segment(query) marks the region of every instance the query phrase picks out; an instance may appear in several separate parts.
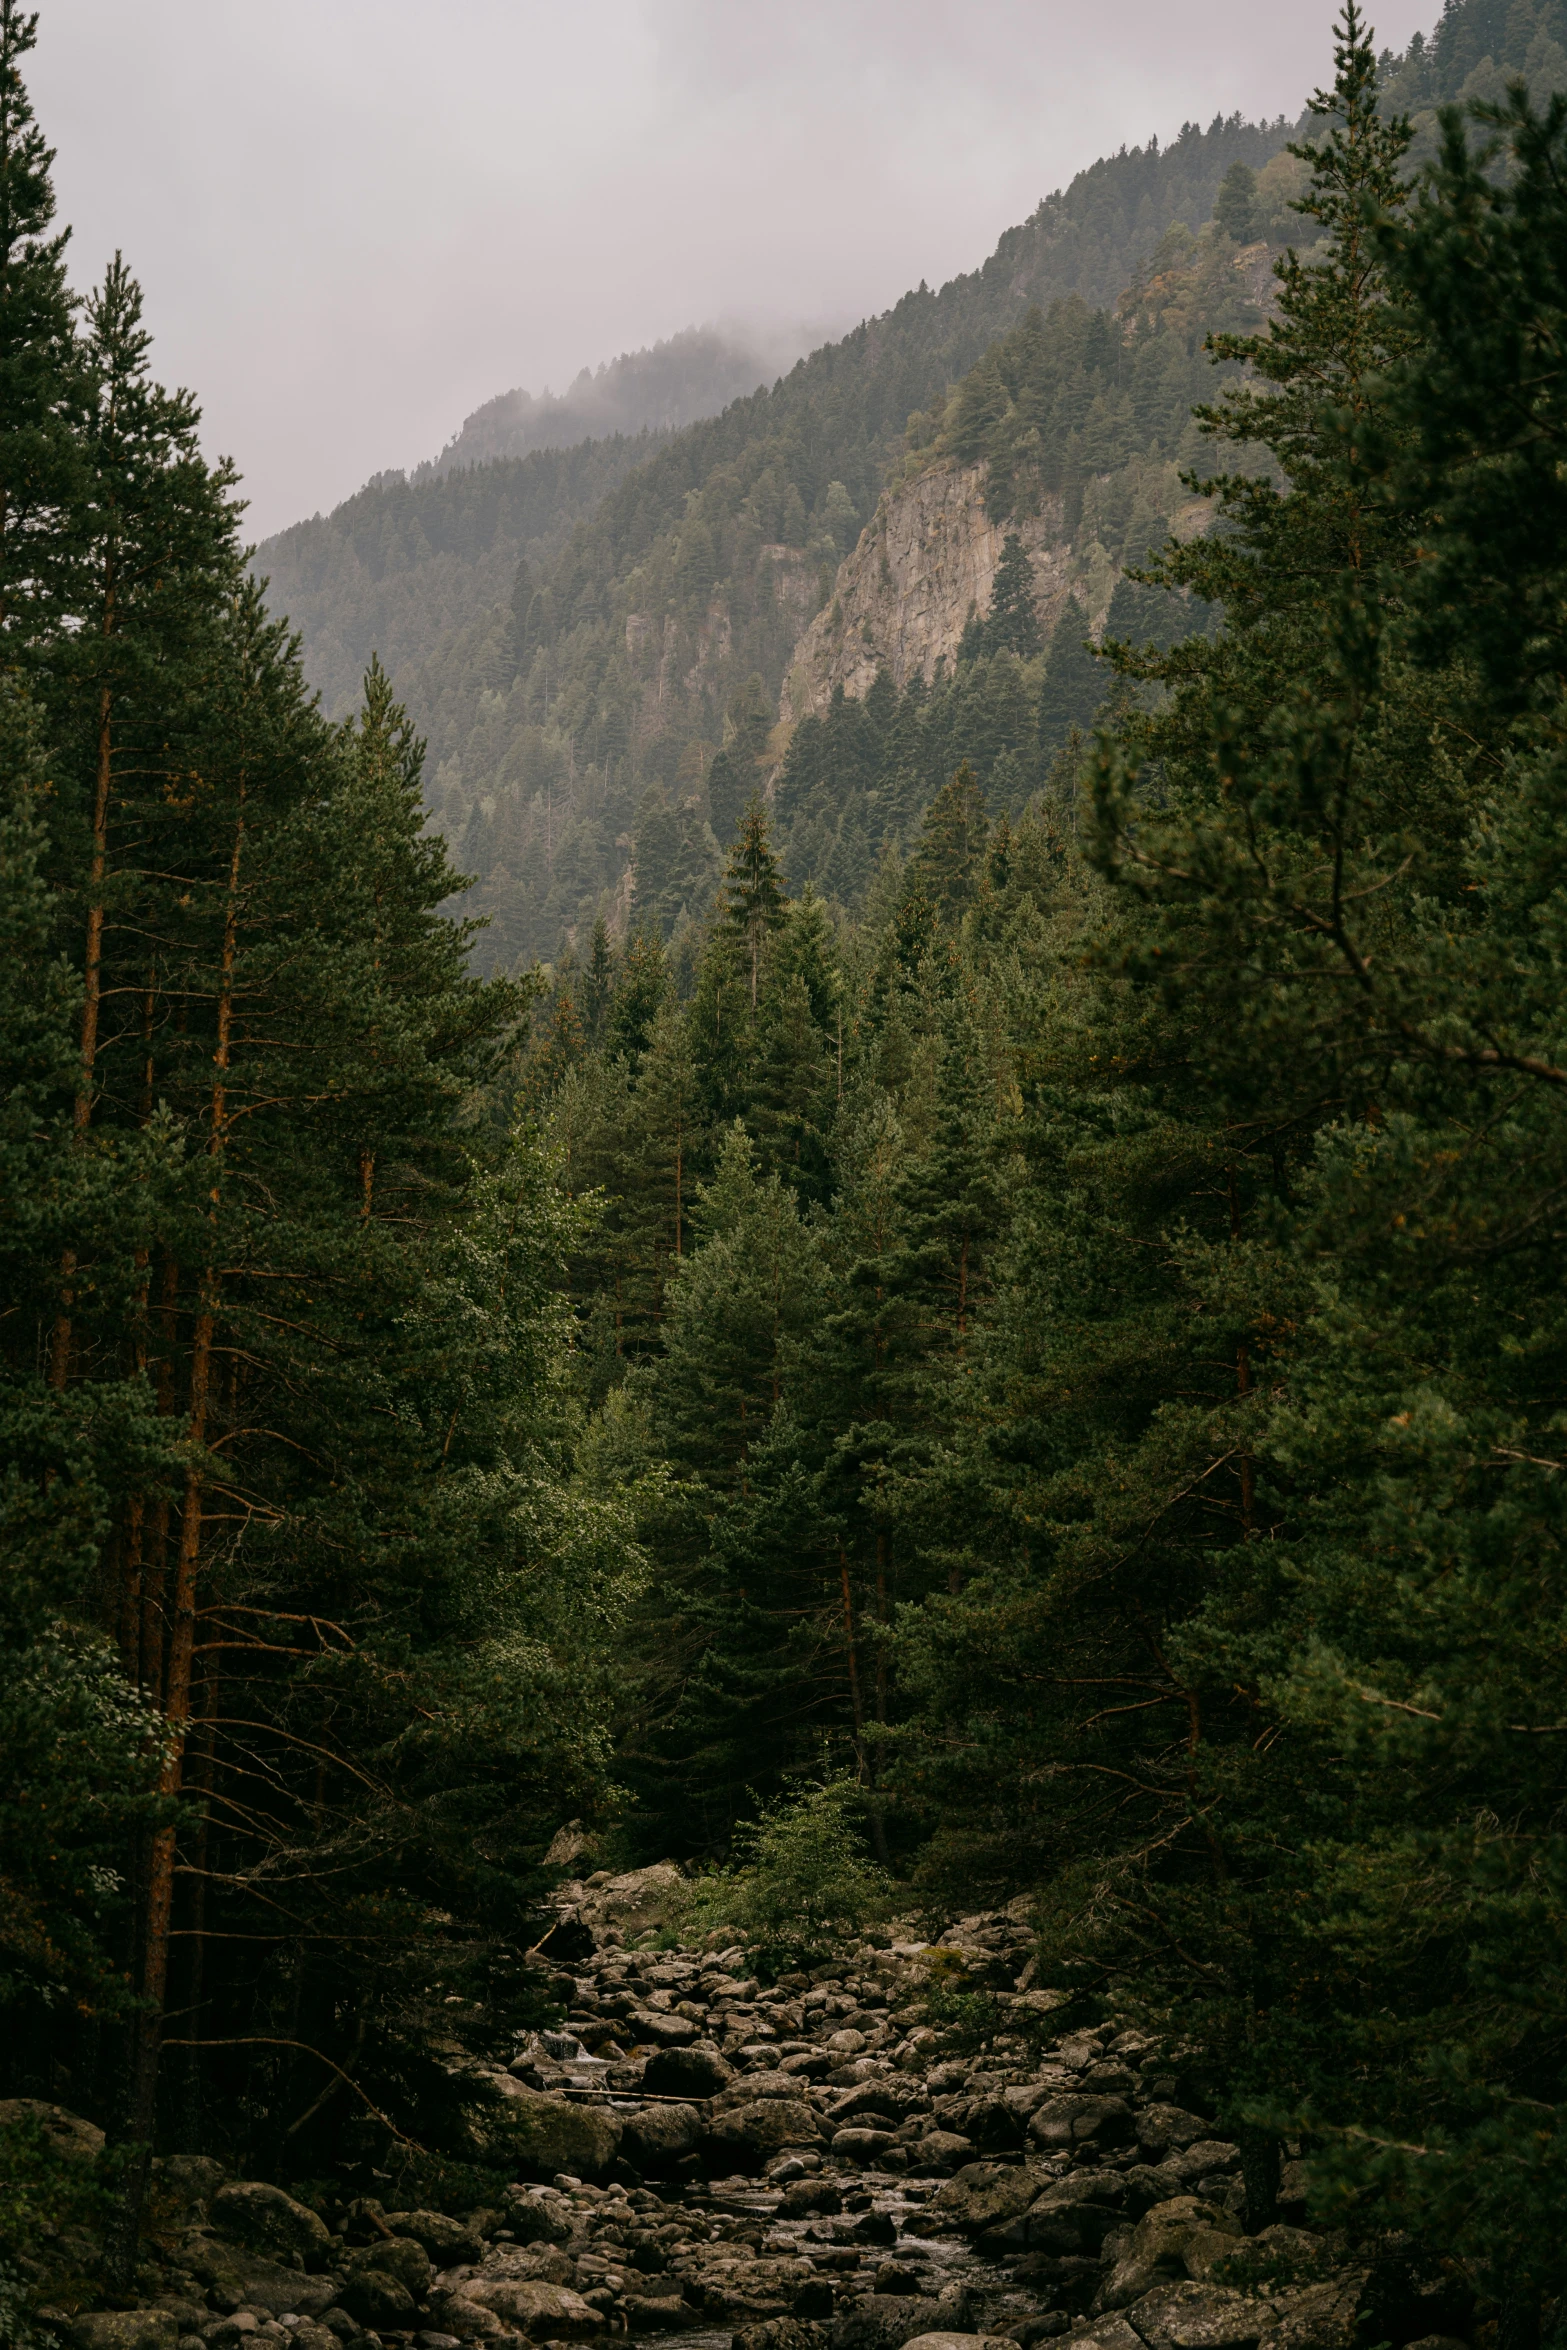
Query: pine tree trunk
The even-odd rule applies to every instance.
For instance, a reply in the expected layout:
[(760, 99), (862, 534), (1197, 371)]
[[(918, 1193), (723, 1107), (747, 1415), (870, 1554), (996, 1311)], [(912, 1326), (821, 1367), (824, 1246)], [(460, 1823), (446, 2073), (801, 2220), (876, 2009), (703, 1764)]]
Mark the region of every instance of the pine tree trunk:
[[(108, 828), (112, 771), (111, 693), (107, 683), (100, 688), (91, 856), (89, 871), (78, 1082), (73, 1108), (73, 1133), (79, 1142), (84, 1140), (92, 1118), (100, 1007)], [(72, 1343), (72, 1312), (77, 1258), (74, 1251), (64, 1251), (61, 1264), (61, 1301), (50, 1345), (49, 1384), (59, 1393), (68, 1382)], [(114, 598), (111, 585), (105, 616), (103, 635), (113, 633)]]
[[(202, 1540), (207, 1429), (221, 1275), (217, 1247), (227, 1129), (227, 1080), (231, 1055), (234, 980), (238, 938), (238, 888), (245, 833), (244, 795), (241, 791), (226, 900), (208, 1136), (210, 1248), (192, 1341), (187, 1420), (188, 1465), (182, 1500), (163, 1699), (168, 1741), (158, 1788), (159, 1798), (172, 1807), (182, 1792), (184, 1747), (189, 1728)], [(131, 2107), (135, 2159), (128, 2175), (120, 2263), (132, 2266), (156, 2127), (159, 2063), (166, 1996), (176, 1866), (177, 1824), (172, 1820), (154, 1830), (149, 1861)]]

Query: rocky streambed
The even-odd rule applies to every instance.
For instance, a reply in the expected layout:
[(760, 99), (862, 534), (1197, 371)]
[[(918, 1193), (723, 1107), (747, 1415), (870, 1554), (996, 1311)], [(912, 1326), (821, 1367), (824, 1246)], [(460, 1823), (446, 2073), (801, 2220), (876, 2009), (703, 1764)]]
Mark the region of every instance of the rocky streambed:
[[(378, 2350), (655, 2338), (677, 2350), (960, 2350), (1054, 2342), (1095, 2350), (1440, 2350), (1477, 2340), (1477, 2302), (1463, 2275), (1434, 2252), (1398, 2239), (1357, 2247), (1306, 2225), (1299, 2163), (1270, 2168), (1220, 2133), (1184, 2058), (1124, 2018), (1085, 2015), (1062, 1994), (1033, 1987), (1024, 1910), (963, 1918), (934, 1942), (887, 1937), (764, 1987), (743, 1952), (634, 1947), (659, 1871), (568, 1887), (553, 1943), (568, 2026), (531, 2039), (509, 2066), (471, 2075), (470, 2152), (514, 2180), (494, 2206), (459, 2214), (384, 2208), (373, 2200), (311, 2210), (269, 2183), (226, 2180), (216, 2164), (174, 2160), (157, 2165), (157, 2251), (136, 2310), (52, 2311), (54, 2329), (81, 2350)], [(959, 2053), (930, 2020), (933, 1987), (983, 1992), (984, 2042)]]

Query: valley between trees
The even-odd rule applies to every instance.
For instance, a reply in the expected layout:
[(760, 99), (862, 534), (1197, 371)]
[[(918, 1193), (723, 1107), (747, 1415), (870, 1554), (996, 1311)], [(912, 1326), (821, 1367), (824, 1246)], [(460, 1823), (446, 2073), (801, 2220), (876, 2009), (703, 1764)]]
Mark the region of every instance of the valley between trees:
[[(1016, 533), (949, 676), (837, 700), (778, 745), (765, 702), (738, 711), (700, 786), (727, 859), (699, 906), (639, 852), (628, 924), (587, 927), (549, 963), (478, 977), (415, 731), (377, 660), (351, 716), (327, 717), (246, 568), (233, 473), (202, 458), (193, 401), (160, 388), (126, 266), (75, 306), (24, 76), (31, 21), (0, 0), (1, 1461), (0, 1702), (0, 2338), (97, 2350), (577, 2338), (738, 2327), (748, 2350), (895, 2350), (922, 2337), (1310, 2350), (1441, 2340), (1532, 2350), (1563, 2323), (1564, 2079), (1563, 1202), (1567, 1195), (1563, 485), (1567, 102), (1514, 90), (1446, 117), (1422, 167), (1354, 6), (1295, 157), (1302, 249), (1282, 253), (1266, 319), (1234, 314), (1231, 244), (1191, 239), (1125, 311), (1025, 317), (900, 442), (900, 465), (956, 434), (1008, 525), (1063, 488), (1074, 398), (1119, 399), (1115, 334), (1174, 408), (1210, 527), (1169, 538), (1129, 495), (1103, 643), (1045, 642)], [(848, 808), (870, 852), (852, 888), (832, 876)], [(610, 444), (611, 510), (647, 480)]]

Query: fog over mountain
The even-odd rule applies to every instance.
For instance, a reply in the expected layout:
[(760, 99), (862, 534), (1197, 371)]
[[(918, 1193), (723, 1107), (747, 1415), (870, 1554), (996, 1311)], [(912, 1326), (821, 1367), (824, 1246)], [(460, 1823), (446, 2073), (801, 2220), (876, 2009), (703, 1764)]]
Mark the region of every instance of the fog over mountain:
[[(167, 378), (200, 386), (207, 446), (240, 462), (257, 537), (338, 502), (383, 468), (407, 468), (444, 446), (459, 420), (510, 386), (564, 385), (589, 365), (718, 318), (769, 336), (796, 319), (851, 322), (974, 266), (1003, 230), (1097, 157), (1221, 114), (1295, 115), (1304, 91), (1330, 74), (1329, 5), (1257, 8), (1250, 0), (1120, 0), (1104, 11), (1024, 0), (749, 0), (742, 10), (698, 0), (600, 0), (566, 11), (537, 0), (455, 0), (436, 16), (406, 0), (278, 0), (262, 11), (188, 0), (49, 0), (41, 22), (35, 88), (52, 143), (75, 284), (89, 285), (117, 246), (134, 256)], [(1379, 41), (1399, 48), (1436, 13), (1434, 0), (1385, 0), (1372, 11)]]

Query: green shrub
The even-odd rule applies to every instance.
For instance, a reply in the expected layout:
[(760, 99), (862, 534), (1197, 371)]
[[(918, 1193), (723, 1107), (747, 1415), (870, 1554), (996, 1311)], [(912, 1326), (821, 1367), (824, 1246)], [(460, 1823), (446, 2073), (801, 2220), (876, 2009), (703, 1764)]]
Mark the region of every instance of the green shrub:
[(892, 1908), (892, 1879), (866, 1856), (863, 1831), (863, 1793), (855, 1781), (841, 1777), (778, 1800), (735, 1833), (736, 1858), (731, 1865), (696, 1880), (688, 1888), (676, 1923), (686, 1940), (730, 1930), (754, 1952), (757, 1964), (770, 1974), (818, 1962), (841, 1940), (859, 1933)]

